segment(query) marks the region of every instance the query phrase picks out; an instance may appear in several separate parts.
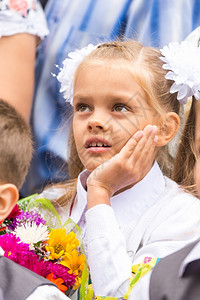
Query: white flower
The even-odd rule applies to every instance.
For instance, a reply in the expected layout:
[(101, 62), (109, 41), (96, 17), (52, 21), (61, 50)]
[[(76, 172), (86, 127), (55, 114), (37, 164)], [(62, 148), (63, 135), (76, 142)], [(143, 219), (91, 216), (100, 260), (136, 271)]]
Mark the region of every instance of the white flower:
[[(73, 85), (74, 75), (76, 71), (77, 68), (84, 58), (88, 55), (95, 49), (96, 49), (98, 45), (89, 44), (89, 45), (79, 50), (80, 49), (75, 50), (74, 52), (70, 52), (68, 55), (69, 58), (66, 58), (63, 62), (63, 68), (59, 69), (61, 70), (57, 76), (58, 81), (62, 82), (61, 83), (61, 87), (59, 91), (64, 93), (64, 98), (65, 98), (67, 102), (68, 100), (72, 106), (73, 104)], [(54, 73), (53, 76), (55, 76)]]
[(184, 105), (187, 101), (187, 97), (194, 96), (197, 100), (200, 99), (200, 47), (197, 47), (195, 42), (188, 41), (184, 41), (180, 44), (176, 42), (168, 44), (170, 46), (165, 46), (160, 50), (163, 56), (165, 56), (160, 58), (166, 63), (163, 65), (163, 69), (170, 70), (164, 78), (175, 81), (171, 87), (170, 92), (173, 93), (178, 92), (177, 99)]
[(33, 249), (33, 244), (44, 241), (46, 241), (48, 238), (49, 231), (47, 226), (42, 224), (37, 225), (35, 222), (30, 222), (32, 223), (27, 223), (17, 227), (14, 232), (15, 235), (20, 238), (20, 240), (24, 243), (30, 244), (30, 249)]

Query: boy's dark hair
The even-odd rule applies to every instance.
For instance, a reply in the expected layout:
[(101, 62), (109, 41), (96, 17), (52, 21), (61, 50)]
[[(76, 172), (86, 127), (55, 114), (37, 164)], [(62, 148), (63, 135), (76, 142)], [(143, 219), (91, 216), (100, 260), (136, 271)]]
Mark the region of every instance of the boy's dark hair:
[(31, 131), (29, 126), (20, 114), (10, 105), (6, 102), (0, 99), (0, 184), (9, 183), (16, 185), (18, 189), (20, 189), (24, 181), (31, 161), (33, 148), (32, 143), (32, 138)]

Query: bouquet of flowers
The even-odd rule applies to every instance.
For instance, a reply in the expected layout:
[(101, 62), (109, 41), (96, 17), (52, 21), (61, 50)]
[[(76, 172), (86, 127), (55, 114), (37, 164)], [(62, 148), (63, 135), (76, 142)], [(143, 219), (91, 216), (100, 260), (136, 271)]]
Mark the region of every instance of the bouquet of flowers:
[(80, 230), (76, 224), (70, 219), (62, 226), (57, 212), (51, 202), (47, 199), (36, 199), (33, 202), (21, 201), (16, 205), (11, 213), (0, 225), (0, 247), (3, 255), (6, 257), (55, 283), (61, 291), (68, 295), (72, 295), (75, 290), (80, 286), (83, 274), (87, 268), (86, 261), (80, 236)]

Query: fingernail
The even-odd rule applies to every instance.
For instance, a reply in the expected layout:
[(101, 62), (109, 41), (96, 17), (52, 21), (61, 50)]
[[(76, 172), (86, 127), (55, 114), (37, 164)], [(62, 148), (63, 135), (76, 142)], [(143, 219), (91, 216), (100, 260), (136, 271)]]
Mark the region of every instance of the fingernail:
[(153, 125), (152, 128), (153, 128), (153, 132), (156, 133), (157, 133), (158, 129), (156, 125)]
[(142, 131), (138, 131), (132, 136), (135, 138), (141, 138), (143, 136), (143, 132)]
[(147, 125), (144, 129), (144, 131), (148, 131), (149, 133), (152, 132), (153, 128), (153, 126), (151, 125)]
[(158, 138), (157, 134), (154, 138), (154, 142), (157, 143), (158, 139)]

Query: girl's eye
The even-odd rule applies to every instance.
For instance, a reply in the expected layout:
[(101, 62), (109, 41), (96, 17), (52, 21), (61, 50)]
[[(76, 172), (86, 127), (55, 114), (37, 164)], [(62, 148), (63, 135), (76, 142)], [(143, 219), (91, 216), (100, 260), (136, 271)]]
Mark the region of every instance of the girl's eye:
[(90, 109), (88, 105), (82, 104), (78, 104), (76, 107), (76, 111), (81, 112), (88, 112)]
[(121, 112), (128, 111), (128, 108), (123, 104), (118, 104), (113, 107), (113, 111), (117, 112)]

